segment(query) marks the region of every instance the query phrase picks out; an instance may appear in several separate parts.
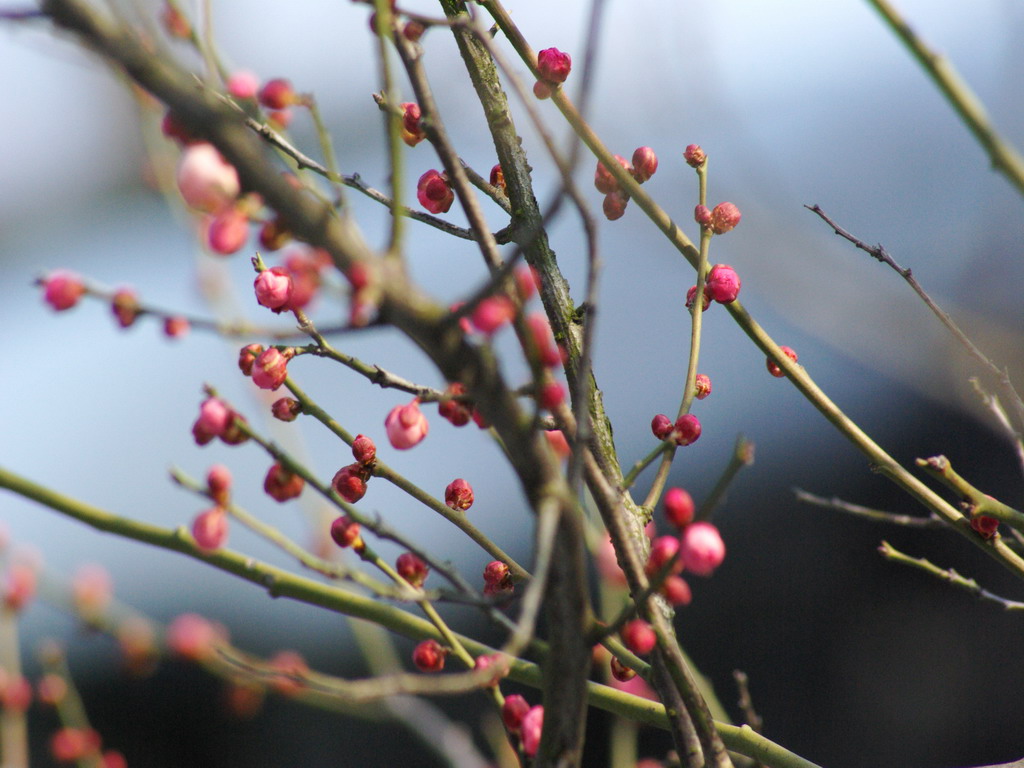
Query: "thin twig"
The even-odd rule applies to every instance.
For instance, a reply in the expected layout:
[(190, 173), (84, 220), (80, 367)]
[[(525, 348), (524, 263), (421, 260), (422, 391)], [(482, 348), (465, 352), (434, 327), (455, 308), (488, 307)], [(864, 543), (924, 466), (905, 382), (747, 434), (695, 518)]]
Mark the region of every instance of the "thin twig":
[(948, 523), (933, 513), (927, 517), (893, 513), (886, 512), (854, 504), (835, 497), (826, 499), (798, 488), (794, 488), (794, 494), (799, 501), (820, 507), (836, 510), (876, 522), (892, 524), (910, 528), (922, 528), (931, 529), (948, 528)]

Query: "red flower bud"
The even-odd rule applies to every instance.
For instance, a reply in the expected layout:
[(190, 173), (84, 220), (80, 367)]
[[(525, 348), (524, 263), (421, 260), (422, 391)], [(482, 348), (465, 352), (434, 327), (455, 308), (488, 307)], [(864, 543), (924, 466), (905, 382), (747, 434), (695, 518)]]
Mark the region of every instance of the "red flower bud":
[(638, 655), (643, 656), (648, 654), (655, 646), (657, 642), (657, 636), (650, 624), (642, 619), (634, 619), (624, 626), (621, 633), (623, 641), (628, 648)]
[(736, 272), (731, 266), (723, 264), (716, 264), (708, 271), (705, 290), (708, 296), (715, 301), (725, 304), (730, 303), (736, 299), (740, 290), (741, 282)]
[(402, 128), (402, 139), (408, 146), (413, 147), (427, 137), (421, 125), (421, 111), (418, 104), (406, 102), (399, 105), (403, 111)]
[(711, 380), (707, 375), (698, 373), (695, 377), (695, 397), (699, 400), (703, 400), (711, 394), (712, 389)]
[(199, 514), (193, 522), (192, 533), (196, 544), (200, 549), (210, 551), (220, 548), (226, 539), (228, 531), (227, 511), (220, 507), (214, 507)]
[[(471, 407), (453, 399), (444, 399), (438, 402), (438, 411), (441, 416), (457, 427), (465, 426), (471, 419)], [(451, 396), (459, 396), (465, 394), (465, 387), (459, 382), (454, 382), (445, 390), (445, 394)]]
[(447, 652), (436, 640), (428, 639), (418, 644), (414, 649), (412, 658), (415, 665), (420, 671), (429, 673), (441, 671), (443, 669)]
[(523, 696), (518, 694), (512, 694), (506, 697), (502, 709), (502, 719), (506, 727), (510, 732), (515, 733), (519, 731), (523, 718), (530, 708), (530, 706)]
[(737, 206), (729, 202), (718, 203), (712, 211), (711, 227), (715, 234), (723, 234), (735, 228), (741, 220), (741, 214)]
[(239, 353), (238, 365), (240, 369), (245, 376), (251, 376), (254, 363), (257, 358), (264, 350), (263, 346), (259, 344), (253, 343), (242, 348)]
[(59, 270), (50, 274), (42, 283), (44, 290), (44, 300), (56, 311), (66, 310), (76, 305), (87, 289), (79, 276), (69, 271)]
[(562, 52), (556, 48), (542, 49), (538, 54), (537, 68), (540, 79), (550, 84), (559, 84), (565, 82), (571, 70), (571, 58), (569, 54)]
[(454, 194), (444, 175), (431, 168), (420, 177), (417, 186), (417, 197), (421, 205), (433, 214), (446, 213), (454, 201)]
[(302, 411), (302, 407), (298, 400), (290, 397), (281, 397), (271, 405), (272, 415), (277, 419), (284, 422), (293, 422)]
[(662, 440), (667, 440), (671, 436), (674, 425), (670, 418), (663, 414), (658, 414), (652, 419), (651, 426), (652, 432), (657, 439)]
[(657, 170), (658, 162), (656, 155), (652, 148), (644, 146), (636, 149), (632, 156), (632, 160), (633, 170), (632, 175), (637, 182), (642, 184), (651, 178)]
[(266, 82), (260, 90), (257, 98), (261, 104), (271, 110), (282, 110), (299, 102), (298, 98), (291, 83), (287, 79), (277, 78)]
[(302, 492), (305, 482), (302, 477), (290, 471), (277, 462), (270, 467), (264, 481), (264, 491), (278, 502), (283, 502), (299, 496)]
[(629, 200), (628, 195), (621, 191), (615, 191), (606, 195), (602, 205), (602, 209), (604, 214), (609, 221), (617, 220), (623, 216), (627, 207)]
[(612, 656), (609, 663), (611, 675), (614, 679), (620, 682), (626, 682), (635, 677), (637, 673), (631, 668), (626, 666), (614, 656)]
[(696, 144), (691, 144), (686, 147), (683, 156), (688, 165), (694, 168), (701, 166), (706, 161), (706, 154), (702, 148)]
[(336, 493), (349, 503), (353, 504), (359, 501), (365, 495), (367, 487), (365, 474), (366, 470), (361, 463), (354, 463), (341, 468), (332, 479), (332, 486)]
[(398, 557), (396, 561), (396, 570), (401, 577), (411, 585), (415, 587), (421, 587), (424, 583), (429, 573), (429, 569), (425, 562), (418, 556), (410, 552), (405, 552)]
[[(782, 369), (771, 357), (766, 357), (766, 365), (767, 369), (772, 376), (779, 378), (785, 377), (785, 373)], [(798, 354), (791, 348), (787, 346), (783, 346), (779, 348), (783, 354), (795, 363), (798, 361)]]
[(125, 328), (130, 326), (134, 323), (140, 312), (139, 302), (135, 292), (127, 288), (120, 288), (113, 294), (111, 307), (112, 311), (120, 327)]
[(673, 433), (676, 443), (681, 446), (689, 445), (696, 441), (701, 435), (701, 425), (697, 417), (691, 414), (685, 414), (675, 422)]
[(700, 576), (709, 576), (723, 561), (726, 553), (724, 543), (717, 529), (713, 524), (705, 522), (695, 522), (685, 528), (682, 533), (680, 555), (687, 571)]
[(454, 480), (446, 487), (445, 496), (445, 502), (448, 507), (454, 510), (464, 511), (469, 509), (472, 505), (474, 501), (474, 494), (471, 486), (465, 479), (459, 478)]
[(353, 456), (359, 464), (365, 467), (370, 467), (374, 464), (376, 457), (376, 449), (374, 441), (370, 438), (362, 434), (358, 434), (353, 440), (352, 449)]
[(360, 525), (347, 516), (340, 516), (331, 523), (330, 534), (332, 539), (338, 546), (344, 548), (351, 547), (358, 552), (363, 550), (363, 544), (360, 533)]
[(683, 528), (693, 521), (695, 506), (692, 497), (685, 489), (674, 487), (667, 490), (664, 497), (664, 505), (665, 515), (669, 522), (678, 528)]

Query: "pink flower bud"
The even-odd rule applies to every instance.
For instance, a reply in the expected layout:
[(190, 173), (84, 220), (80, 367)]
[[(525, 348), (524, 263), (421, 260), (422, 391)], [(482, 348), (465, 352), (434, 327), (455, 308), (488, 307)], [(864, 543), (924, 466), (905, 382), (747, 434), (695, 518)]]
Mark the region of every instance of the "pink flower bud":
[(273, 417), (284, 422), (293, 422), (302, 411), (302, 407), (298, 400), (290, 397), (282, 397), (272, 403), (271, 410)]
[(471, 507), (474, 501), (474, 494), (471, 486), (465, 479), (459, 478), (454, 480), (446, 487), (445, 496), (445, 502), (448, 507), (454, 510), (466, 511)]
[(550, 84), (559, 84), (565, 82), (571, 70), (571, 58), (569, 54), (562, 52), (556, 48), (542, 49), (538, 54), (537, 68), (540, 79)]
[(665, 535), (658, 537), (652, 542), (651, 551), (645, 567), (645, 572), (652, 577), (672, 562), (671, 573), (679, 573), (682, 569), (682, 562), (675, 559), (679, 551), (680, 543), (678, 537)]
[(293, 290), (293, 281), (287, 269), (283, 267), (274, 267), (260, 272), (255, 279), (254, 286), (256, 297), (259, 304), (273, 310), (278, 313), (289, 308), (289, 303)]
[(298, 98), (291, 83), (287, 79), (277, 78), (266, 82), (258, 94), (259, 103), (271, 110), (283, 110), (299, 102)]
[(730, 303), (736, 299), (740, 290), (741, 282), (736, 272), (730, 265), (716, 264), (709, 270), (706, 280), (706, 293), (715, 301), (725, 304)]
[(9, 566), (4, 576), (2, 584), (2, 592), (3, 606), (12, 611), (20, 610), (35, 596), (37, 585), (37, 578), (35, 568), (27, 563), (15, 562)]
[[(438, 402), (438, 411), (441, 416), (457, 427), (465, 426), (471, 419), (471, 408), (467, 405), (453, 399), (445, 399)], [(445, 394), (453, 397), (465, 394), (465, 387), (459, 382), (454, 382), (447, 387)]]
[(558, 457), (563, 459), (568, 458), (571, 454), (571, 448), (564, 434), (561, 430), (545, 430), (544, 435), (552, 449)]
[(134, 323), (140, 312), (140, 306), (137, 296), (134, 291), (128, 288), (120, 288), (114, 294), (112, 298), (111, 307), (113, 313), (120, 327), (125, 328), (129, 327)]
[(93, 563), (82, 566), (75, 574), (71, 582), (73, 602), (79, 613), (87, 617), (94, 617), (100, 615), (108, 606), (112, 598), (112, 584), (109, 572), (101, 565)]
[(283, 353), (275, 347), (269, 347), (256, 358), (252, 368), (252, 380), (259, 388), (275, 391), (282, 385), (287, 377), (287, 363), (291, 356)]
[(340, 516), (332, 522), (330, 533), (332, 540), (340, 547), (344, 548), (351, 547), (357, 552), (362, 552), (364, 545), (360, 533), (360, 525), (347, 516)]
[(366, 476), (366, 469), (362, 464), (354, 463), (341, 468), (332, 479), (332, 487), (338, 495), (351, 504), (358, 502), (365, 494), (367, 489)]
[(220, 506), (226, 506), (228, 502), (232, 481), (232, 477), (228, 468), (221, 464), (215, 464), (209, 470), (207, 476), (207, 490), (213, 500)]
[(729, 202), (718, 203), (712, 211), (711, 228), (715, 234), (723, 234), (735, 228), (741, 220), (741, 214), (737, 206)]
[(253, 343), (242, 348), (239, 353), (238, 365), (243, 374), (248, 377), (252, 375), (252, 371), (255, 361), (264, 350), (263, 346), (259, 344)]
[(672, 487), (667, 490), (664, 497), (664, 509), (666, 518), (670, 523), (678, 528), (682, 528), (690, 524), (693, 520), (695, 509), (694, 501), (689, 493), (682, 488)]
[(676, 443), (681, 446), (689, 445), (696, 441), (701, 435), (701, 425), (697, 417), (691, 414), (685, 414), (678, 419), (675, 423), (673, 433)]
[(485, 334), (492, 335), (515, 316), (515, 306), (509, 297), (502, 294), (488, 297), (480, 301), (472, 313), (471, 320), (476, 329)]
[(72, 272), (64, 270), (58, 270), (47, 276), (43, 282), (44, 294), (44, 299), (55, 311), (61, 311), (69, 309), (77, 304), (81, 296), (87, 291), (80, 277)]
[[(697, 287), (696, 285), (689, 287), (687, 293), (685, 305), (688, 309), (692, 307)], [(702, 311), (706, 311), (710, 305), (711, 299), (705, 285), (705, 290), (703, 294)]]
[(244, 70), (240, 70), (233, 73), (228, 79), (226, 84), (229, 94), (237, 99), (254, 99), (259, 89), (259, 79), (254, 73)]
[(404, 450), (412, 448), (425, 438), (429, 429), (429, 424), (425, 416), (419, 409), (418, 398), (403, 406), (395, 406), (389, 413), (385, 421), (385, 427), (389, 440), (394, 448)]
[(369, 468), (375, 463), (376, 455), (376, 449), (374, 441), (366, 435), (360, 434), (353, 439), (352, 450), (353, 456), (360, 465)]
[(674, 606), (687, 605), (692, 601), (692, 593), (687, 581), (676, 575), (671, 575), (663, 582), (660, 592), (670, 604)]
[(683, 154), (684, 159), (688, 165), (694, 168), (702, 166), (706, 159), (706, 154), (702, 148), (696, 144), (691, 144), (686, 147)]
[(212, 252), (221, 255), (229, 255), (235, 253), (243, 247), (249, 238), (249, 220), (245, 213), (237, 207), (227, 207), (217, 213), (209, 223), (207, 231), (207, 244)]
[(541, 407), (549, 411), (553, 411), (565, 401), (565, 390), (561, 383), (556, 381), (552, 381), (543, 385), (538, 395), (538, 402)]
[(218, 211), (231, 205), (240, 193), (240, 185), (237, 172), (233, 166), (226, 162), (214, 146), (207, 143), (198, 143), (187, 147), (182, 153), (177, 170), (177, 184), (182, 197), (189, 206), (198, 210), (211, 213)]
[(695, 377), (695, 397), (699, 400), (703, 400), (711, 394), (712, 390), (711, 380), (707, 375), (698, 373)]
[[(618, 181), (607, 167), (602, 162), (598, 161), (595, 173), (594, 181), (596, 189), (603, 194), (609, 194), (619, 191), (620, 187)], [(614, 155), (614, 158), (628, 173), (633, 174), (634, 170), (630, 162), (620, 155)]]
[(515, 270), (514, 275), (517, 290), (517, 294), (521, 302), (525, 303), (538, 292), (541, 280), (538, 271), (530, 266), (521, 266)]
[(512, 733), (517, 733), (520, 729), (523, 718), (530, 708), (530, 706), (523, 696), (518, 694), (512, 694), (505, 697), (505, 701), (502, 707), (502, 719), (507, 729)]
[(163, 328), (164, 334), (169, 338), (175, 339), (180, 338), (186, 335), (190, 329), (190, 324), (187, 318), (179, 316), (171, 316), (165, 318)]
[(431, 168), (420, 177), (417, 186), (417, 197), (421, 205), (433, 214), (446, 213), (454, 201), (454, 194), (444, 175)]
[(408, 146), (412, 147), (416, 145), (426, 138), (426, 134), (421, 125), (421, 110), (417, 103), (402, 103), (400, 106), (403, 111), (402, 132), (402, 139)]
[(415, 587), (422, 587), (429, 573), (429, 569), (425, 562), (418, 556), (410, 552), (405, 552), (398, 557), (396, 561), (396, 570), (401, 577), (411, 585)]
[(220, 548), (226, 540), (228, 531), (227, 511), (220, 507), (213, 507), (201, 513), (194, 519), (192, 527), (192, 534), (196, 544), (202, 550), (210, 551)]
[(436, 640), (428, 639), (418, 644), (414, 649), (412, 659), (415, 666), (421, 671), (427, 673), (439, 672), (443, 669), (447, 652)]
[(655, 437), (660, 440), (667, 440), (671, 435), (674, 427), (673, 423), (669, 417), (663, 414), (658, 414), (652, 418), (651, 427), (652, 432)]
[(645, 182), (651, 178), (657, 170), (658, 164), (657, 156), (652, 148), (644, 146), (636, 149), (632, 156), (633, 176), (636, 181), (641, 184)]
[[(779, 378), (783, 378), (786, 374), (782, 369), (771, 357), (766, 357), (766, 365), (767, 369), (772, 376)], [(798, 360), (798, 355), (793, 349), (787, 346), (781, 346), (779, 350), (795, 364)]]
[(557, 85), (550, 84), (542, 80), (537, 80), (533, 86), (533, 92), (536, 98), (543, 100), (550, 98)]
[(280, 462), (275, 462), (268, 470), (264, 483), (264, 492), (280, 503), (298, 497), (304, 489), (305, 481), (300, 475), (294, 473), (282, 466)]
[(634, 619), (624, 626), (621, 633), (623, 641), (628, 648), (639, 656), (647, 655), (655, 646), (657, 642), (657, 636), (650, 624), (642, 619)]
[(514, 585), (508, 565), (501, 561), (496, 560), (488, 563), (483, 572), (484, 586), (483, 595), (491, 596), (501, 594), (511, 594), (514, 589)]
[(506, 181), (500, 163), (494, 165), (490, 171), (489, 182), (492, 186), (500, 190), (502, 193), (506, 193)]
[(224, 433), (234, 417), (234, 411), (218, 398), (211, 397), (201, 402), (199, 415), (195, 428), (212, 437), (218, 437)]
[(694, 210), (694, 220), (702, 227), (710, 227), (712, 223), (712, 211), (705, 205), (697, 205)]
[(629, 200), (628, 195), (621, 191), (615, 191), (606, 195), (602, 204), (602, 210), (604, 214), (609, 221), (617, 220), (623, 216), (627, 207)]
[(562, 360), (560, 351), (555, 341), (547, 316), (542, 313), (538, 312), (529, 315), (526, 319), (526, 325), (529, 331), (530, 338), (542, 365), (549, 368), (560, 366)]
[(528, 757), (533, 757), (538, 750), (542, 735), (544, 715), (543, 705), (537, 705), (530, 708), (522, 718), (520, 727), (523, 750)]
[(201, 616), (193, 613), (188, 613), (177, 616), (168, 628), (165, 642), (172, 653), (189, 661), (201, 661), (211, 658), (215, 652), (215, 646), (225, 640), (223, 630)]
[(725, 545), (717, 529), (713, 524), (701, 521), (693, 523), (685, 528), (682, 533), (680, 553), (687, 571), (700, 576), (709, 576), (723, 562), (725, 555)]

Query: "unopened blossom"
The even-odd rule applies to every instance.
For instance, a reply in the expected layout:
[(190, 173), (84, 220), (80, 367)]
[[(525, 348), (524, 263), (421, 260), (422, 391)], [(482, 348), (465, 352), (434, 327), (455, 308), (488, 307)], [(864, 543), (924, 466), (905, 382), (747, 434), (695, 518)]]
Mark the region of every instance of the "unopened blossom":
[(717, 528), (711, 523), (701, 521), (692, 523), (682, 531), (680, 555), (683, 560), (686, 571), (702, 576), (709, 576), (723, 562), (725, 555), (725, 545)]
[(741, 281), (733, 267), (725, 264), (716, 264), (709, 271), (706, 278), (705, 293), (714, 301), (725, 304), (735, 301), (740, 291)]
[(257, 302), (261, 305), (279, 313), (290, 308), (289, 304), (293, 291), (293, 280), (286, 267), (274, 267), (260, 272), (254, 280), (254, 288)]
[(212, 252), (221, 255), (229, 255), (237, 252), (245, 245), (249, 236), (249, 219), (243, 210), (233, 206), (222, 209), (209, 221), (207, 229), (207, 245)]
[(272, 403), (271, 408), (272, 415), (277, 419), (284, 422), (293, 422), (302, 411), (302, 407), (300, 402), (294, 398), (288, 397), (282, 397)]
[(625, 192), (617, 190), (606, 195), (602, 204), (602, 210), (606, 218), (610, 221), (617, 220), (623, 216), (627, 207), (629, 201), (629, 197)]
[(663, 504), (666, 517), (671, 524), (680, 529), (690, 524), (693, 520), (695, 509), (695, 505), (691, 495), (684, 489), (677, 487), (671, 487), (665, 493)]
[(198, 614), (186, 613), (175, 618), (167, 629), (166, 642), (171, 652), (180, 657), (192, 661), (202, 661), (211, 657), (215, 652), (215, 646), (225, 639), (223, 630)]
[(369, 437), (360, 433), (354, 439), (351, 447), (353, 456), (358, 463), (364, 467), (372, 467), (376, 459), (376, 447), (374, 441)]
[(330, 530), (330, 534), (333, 541), (340, 547), (344, 548), (351, 547), (358, 552), (363, 550), (363, 544), (360, 532), (360, 525), (347, 516), (340, 516), (333, 521)]
[(706, 154), (702, 148), (696, 144), (690, 144), (685, 149), (683, 155), (685, 161), (692, 167), (696, 168), (702, 165), (706, 159)]
[(429, 573), (429, 568), (425, 562), (418, 556), (410, 552), (405, 552), (398, 557), (396, 561), (396, 570), (401, 577), (412, 586), (417, 587), (422, 587)]
[[(595, 173), (594, 182), (596, 189), (603, 194), (608, 194), (619, 191), (620, 187), (618, 181), (609, 169), (600, 161), (598, 161)], [(618, 162), (621, 167), (631, 174), (633, 174), (634, 170), (630, 162), (620, 155), (614, 155), (614, 159)]]
[(49, 274), (43, 281), (44, 299), (54, 310), (59, 311), (67, 310), (76, 305), (81, 297), (86, 291), (84, 283), (78, 275), (66, 270), (58, 270)]
[(729, 202), (724, 202), (715, 206), (712, 212), (711, 222), (710, 226), (715, 234), (723, 234), (732, 230), (737, 226), (741, 218), (741, 214), (737, 206)]
[(228, 92), (236, 99), (254, 99), (258, 92), (260, 83), (258, 77), (252, 72), (245, 70), (238, 70), (230, 75), (226, 84)]
[(621, 634), (624, 644), (632, 651), (640, 656), (645, 656), (656, 646), (657, 636), (649, 623), (642, 619), (634, 619), (626, 624), (623, 628)]
[(132, 289), (126, 288), (121, 288), (116, 290), (112, 298), (111, 305), (111, 309), (120, 327), (125, 328), (129, 327), (133, 324), (140, 313), (140, 306), (137, 295)]
[(226, 540), (228, 532), (228, 520), (226, 511), (218, 506), (209, 509), (197, 515), (192, 524), (192, 534), (196, 544), (201, 550), (210, 551), (220, 548)]
[(699, 400), (703, 400), (711, 394), (712, 389), (711, 380), (706, 374), (698, 373), (695, 377), (695, 391), (694, 396)]
[(499, 560), (495, 560), (488, 563), (483, 572), (484, 586), (483, 594), (488, 596), (511, 593), (514, 589), (514, 584), (509, 567), (507, 564)]
[(423, 641), (416, 646), (413, 652), (413, 662), (420, 671), (429, 673), (442, 671), (448, 651), (435, 640), (429, 639)]
[(485, 298), (479, 302), (471, 315), (471, 321), (474, 327), (482, 333), (492, 335), (504, 325), (511, 321), (515, 315), (515, 305), (509, 297), (503, 294), (499, 294)]
[(505, 697), (505, 701), (502, 707), (502, 720), (508, 730), (513, 733), (517, 733), (520, 729), (523, 718), (530, 708), (529, 704), (523, 696), (519, 694), (512, 694)]
[(420, 410), (418, 399), (413, 399), (409, 404), (394, 407), (389, 413), (385, 421), (385, 427), (390, 442), (394, 448), (401, 450), (410, 449), (422, 441), (426, 436), (429, 430), (429, 424), (425, 416)]
[[(771, 375), (778, 378), (782, 378), (786, 375), (782, 368), (770, 357), (766, 357), (766, 365), (767, 369)], [(787, 346), (781, 346), (780, 351), (795, 364), (798, 360), (798, 355), (793, 349)]]
[(283, 78), (276, 78), (266, 82), (258, 92), (258, 101), (265, 107), (272, 110), (283, 110), (290, 106), (297, 104), (300, 100), (290, 82)]
[(283, 502), (298, 497), (304, 489), (305, 481), (301, 476), (287, 469), (279, 462), (275, 462), (269, 469), (264, 481), (264, 491), (272, 498), (279, 502)]
[(538, 74), (540, 79), (550, 84), (559, 84), (565, 82), (571, 70), (571, 56), (567, 53), (563, 52), (556, 48), (550, 48), (539, 51), (537, 61)]
[(197, 143), (184, 148), (180, 158), (177, 171), (177, 184), (182, 197), (189, 206), (198, 210), (211, 213), (221, 210), (233, 203), (240, 193), (240, 183), (236, 169), (223, 158), (215, 147), (208, 143)]
[(697, 417), (691, 414), (684, 414), (675, 423), (672, 435), (678, 445), (683, 446), (689, 445), (696, 441), (700, 436), (702, 432), (702, 428), (700, 422)]
[(73, 602), (77, 610), (85, 616), (95, 616), (102, 613), (108, 606), (112, 598), (112, 584), (109, 572), (101, 564), (91, 563), (83, 566), (76, 572), (71, 582)]
[(252, 369), (252, 380), (259, 388), (275, 391), (282, 385), (287, 377), (287, 363), (291, 356), (274, 347), (268, 347), (255, 360)]
[(232, 477), (229, 469), (225, 466), (221, 464), (215, 464), (208, 469), (207, 478), (207, 490), (213, 500), (220, 506), (226, 506), (229, 498), (232, 481)]
[(365, 495), (367, 488), (366, 477), (367, 469), (359, 462), (341, 467), (332, 479), (332, 487), (337, 494), (350, 504), (356, 503)]
[(636, 149), (632, 155), (633, 177), (637, 182), (642, 184), (651, 178), (658, 168), (658, 160), (654, 150), (650, 147), (644, 146)]
[(520, 727), (523, 750), (528, 757), (533, 757), (537, 753), (542, 735), (544, 716), (544, 709), (542, 705), (535, 705), (523, 716)]
[(454, 194), (445, 177), (434, 168), (424, 173), (420, 178), (417, 185), (417, 198), (422, 206), (432, 213), (436, 214), (448, 212), (454, 200)]
[(402, 119), (402, 129), (401, 138), (408, 146), (412, 147), (416, 145), (426, 138), (426, 134), (421, 124), (421, 110), (418, 104), (414, 103), (402, 103), (400, 106), (403, 112)]
[(461, 478), (457, 478), (450, 483), (446, 488), (445, 493), (445, 502), (448, 507), (454, 510), (461, 511), (468, 510), (472, 505), (474, 501), (474, 494), (471, 485), (465, 480)]
[(175, 339), (180, 338), (186, 335), (190, 329), (190, 324), (187, 318), (180, 316), (169, 316), (164, 319), (163, 328), (164, 334), (169, 338)]

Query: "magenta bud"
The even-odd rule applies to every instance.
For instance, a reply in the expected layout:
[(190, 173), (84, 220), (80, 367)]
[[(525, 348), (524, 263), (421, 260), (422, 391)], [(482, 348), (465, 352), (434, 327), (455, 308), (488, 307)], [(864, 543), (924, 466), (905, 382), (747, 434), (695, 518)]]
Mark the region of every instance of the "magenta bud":
[(700, 146), (696, 144), (691, 144), (686, 147), (683, 154), (684, 159), (691, 167), (696, 168), (702, 165), (706, 159), (706, 154)]
[(675, 423), (673, 432), (676, 443), (681, 446), (689, 445), (696, 441), (701, 435), (701, 425), (697, 417), (691, 414), (684, 414)]
[(658, 414), (652, 419), (651, 426), (652, 432), (657, 439), (662, 440), (667, 440), (671, 435), (674, 427), (673, 423), (669, 417), (663, 414)]
[(741, 220), (741, 214), (737, 206), (729, 202), (724, 202), (715, 206), (712, 212), (711, 227), (715, 234), (723, 234), (735, 228)]
[(739, 295), (741, 284), (739, 276), (731, 266), (722, 264), (715, 264), (707, 274), (705, 289), (707, 295), (715, 301), (725, 304), (733, 302)]
[(556, 48), (550, 48), (539, 51), (538, 55), (537, 68), (540, 79), (550, 84), (559, 84), (565, 82), (571, 70), (571, 58), (569, 54), (562, 52)]
[(658, 160), (654, 150), (650, 147), (644, 146), (636, 149), (632, 155), (633, 175), (634, 179), (639, 183), (644, 183), (652, 177), (658, 168)]

